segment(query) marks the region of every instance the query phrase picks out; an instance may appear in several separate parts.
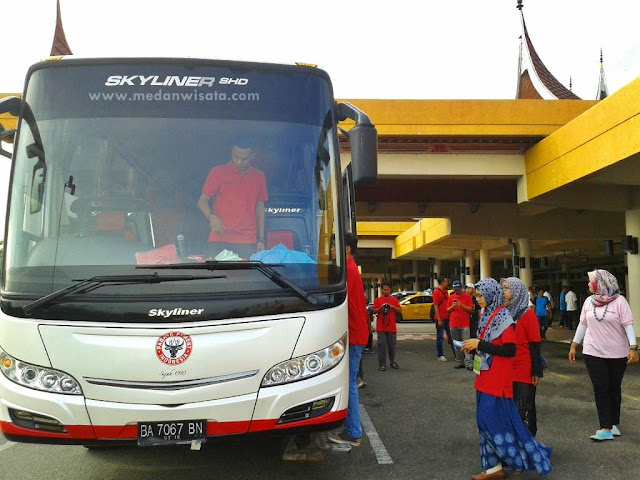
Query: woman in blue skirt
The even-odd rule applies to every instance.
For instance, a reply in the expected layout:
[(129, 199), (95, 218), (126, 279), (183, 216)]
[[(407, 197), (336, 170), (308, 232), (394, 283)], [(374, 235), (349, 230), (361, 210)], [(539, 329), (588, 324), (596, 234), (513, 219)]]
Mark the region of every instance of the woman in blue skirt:
[(513, 384), (512, 365), (516, 350), (516, 342), (514, 322), (508, 310), (504, 306), (504, 293), (497, 281), (491, 278), (480, 280), (476, 287), (476, 298), (480, 307), (485, 307), (478, 326), (478, 338), (463, 341), (463, 352), (477, 352), (474, 359), (475, 387), (477, 394), (477, 422), (479, 430), (480, 455), (483, 472), (472, 476), (472, 480), (484, 480), (506, 478), (506, 470), (517, 472), (536, 470), (541, 476), (551, 472), (550, 458), (552, 449), (537, 442), (522, 421), (513, 398)]

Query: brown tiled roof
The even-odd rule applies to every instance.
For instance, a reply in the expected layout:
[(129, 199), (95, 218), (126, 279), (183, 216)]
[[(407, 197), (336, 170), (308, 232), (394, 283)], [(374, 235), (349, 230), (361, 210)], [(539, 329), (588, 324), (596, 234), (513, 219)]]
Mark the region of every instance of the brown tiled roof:
[(53, 42), (50, 55), (54, 56), (63, 55), (72, 55), (72, 51), (71, 51), (66, 39), (62, 23), (60, 8), (60, 4), (59, 0), (57, 2), (57, 12), (56, 25)]
[(524, 19), (522, 16), (522, 20), (526, 43), (533, 68), (537, 76), (546, 88), (558, 99), (574, 99), (579, 100), (580, 98), (560, 83), (546, 67), (536, 52), (528, 33)]
[(518, 95), (517, 99), (541, 99), (543, 98), (540, 94), (536, 89), (530, 77), (529, 73), (526, 69), (520, 76), (519, 83)]

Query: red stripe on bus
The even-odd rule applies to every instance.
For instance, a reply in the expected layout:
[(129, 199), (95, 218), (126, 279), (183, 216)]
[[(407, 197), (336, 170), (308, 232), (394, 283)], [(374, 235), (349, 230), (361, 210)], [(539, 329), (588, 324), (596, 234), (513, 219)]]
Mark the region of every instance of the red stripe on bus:
[[(137, 439), (137, 424), (123, 425), (98, 425), (94, 426), (88, 425), (65, 425), (66, 433), (50, 432), (22, 427), (10, 422), (0, 421), (0, 431), (7, 434), (18, 436), (58, 439)], [(335, 412), (330, 412), (318, 417), (289, 423), (279, 424), (277, 419), (270, 419), (247, 421), (217, 422), (207, 422), (207, 436), (241, 434), (251, 432), (257, 432), (336, 422), (343, 420), (346, 416), (347, 409)]]
[(7, 434), (19, 436), (50, 438), (58, 438), (62, 439), (66, 438), (89, 439), (95, 439), (95, 434), (93, 428), (89, 425), (69, 425), (64, 427), (67, 431), (66, 433), (56, 432), (50, 432), (22, 427), (13, 423), (4, 421), (0, 421), (0, 431)]

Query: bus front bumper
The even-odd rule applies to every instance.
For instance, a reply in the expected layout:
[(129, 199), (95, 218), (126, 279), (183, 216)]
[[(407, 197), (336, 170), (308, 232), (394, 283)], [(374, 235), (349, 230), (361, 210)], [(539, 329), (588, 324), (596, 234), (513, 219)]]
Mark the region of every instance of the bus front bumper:
[[(9, 440), (20, 442), (70, 444), (132, 443), (138, 440), (138, 422), (181, 421), (185, 420), (206, 419), (206, 437), (270, 432), (286, 434), (335, 428), (341, 424), (346, 416), (348, 397), (348, 364), (346, 356), (335, 368), (316, 377), (294, 383), (260, 389), (254, 393), (225, 398), (179, 405), (130, 404), (92, 400), (79, 395), (65, 395), (43, 392), (26, 388), (11, 382), (0, 374), (0, 431)], [(289, 412), (302, 412), (304, 405), (325, 405), (324, 409), (293, 414)], [(30, 415), (35, 420), (30, 422), (24, 420)]]

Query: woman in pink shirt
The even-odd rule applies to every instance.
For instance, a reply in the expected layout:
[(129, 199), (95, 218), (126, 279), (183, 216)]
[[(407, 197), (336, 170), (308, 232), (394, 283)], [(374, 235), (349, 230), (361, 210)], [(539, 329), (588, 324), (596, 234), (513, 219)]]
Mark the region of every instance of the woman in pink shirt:
[(595, 400), (601, 428), (589, 438), (597, 441), (610, 440), (621, 434), (617, 426), (620, 421), (621, 395), (621, 384), (627, 364), (638, 362), (638, 346), (636, 342), (631, 309), (626, 299), (620, 295), (618, 283), (616, 277), (606, 270), (596, 270), (589, 273), (589, 290), (592, 294), (585, 302), (582, 308), (579, 324), (569, 352), (570, 363), (575, 363), (577, 346), (584, 340), (583, 351), (586, 366), (593, 385)]

